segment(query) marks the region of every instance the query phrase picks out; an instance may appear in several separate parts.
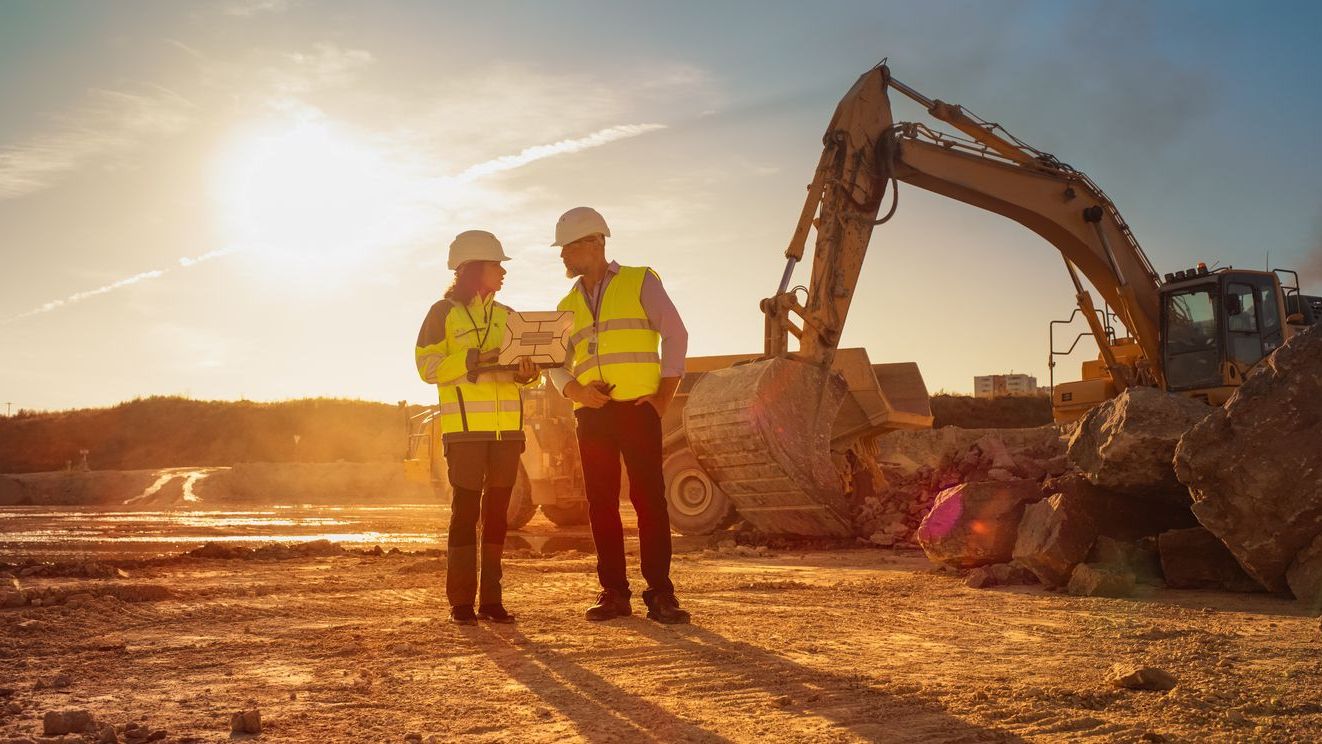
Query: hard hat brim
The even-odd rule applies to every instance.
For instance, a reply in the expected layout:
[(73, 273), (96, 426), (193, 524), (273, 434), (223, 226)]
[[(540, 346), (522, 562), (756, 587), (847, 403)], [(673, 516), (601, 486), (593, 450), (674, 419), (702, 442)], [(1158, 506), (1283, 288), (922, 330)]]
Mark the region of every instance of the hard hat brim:
[(496, 261), (502, 263), (513, 259), (508, 256), (504, 256), (498, 259), (492, 258), (477, 258), (465, 260), (457, 265), (449, 267), (453, 271), (457, 271), (467, 264), (476, 261)]
[(563, 247), (563, 246), (594, 234), (600, 234), (606, 237), (610, 237), (611, 235), (608, 227), (603, 231), (597, 230), (577, 236), (571, 239), (563, 240), (557, 240), (549, 245), (552, 247)]

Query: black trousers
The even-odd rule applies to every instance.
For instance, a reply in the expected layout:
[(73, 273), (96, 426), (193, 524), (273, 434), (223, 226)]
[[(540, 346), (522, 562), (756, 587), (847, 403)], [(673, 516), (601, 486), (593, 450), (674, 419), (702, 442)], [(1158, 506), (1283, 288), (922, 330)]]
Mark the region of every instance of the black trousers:
[[(507, 529), (507, 514), (510, 497), (517, 475), (520, 455), (525, 447), (522, 441), (449, 442), (446, 446), (448, 477), (452, 490), (451, 514), (447, 542), (447, 598), (451, 606), (473, 605), (476, 596), (480, 605), (502, 604), (502, 577), (501, 556)], [(477, 528), (480, 519), (481, 524), (480, 561)]]
[(578, 440), (584, 473), (591, 527), (597, 555), (597, 572), (601, 586), (629, 596), (630, 592), (626, 571), (623, 531), (619, 508), (621, 457), (628, 472), (630, 487), (629, 495), (637, 514), (643, 576), (651, 593), (671, 594), (675, 591), (669, 575), (672, 550), (670, 528), (663, 480), (660, 418), (652, 405), (613, 401), (598, 409), (582, 408), (576, 411)]

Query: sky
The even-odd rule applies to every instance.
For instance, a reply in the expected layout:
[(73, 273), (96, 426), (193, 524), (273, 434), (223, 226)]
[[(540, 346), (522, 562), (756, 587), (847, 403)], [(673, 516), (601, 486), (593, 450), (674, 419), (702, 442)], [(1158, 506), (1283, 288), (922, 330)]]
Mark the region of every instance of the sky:
[[(1322, 6), (1308, 3), (1132, 2), (503, 2), (481, 3), (260, 0), (92, 2), (0, 0), (0, 347), (0, 405), (41, 410), (107, 405), (147, 395), (263, 400), (325, 396), (431, 403), (436, 393), (417, 378), (412, 361), (417, 326), (452, 277), (445, 265), (448, 242), (463, 229), (490, 229), (513, 258), (500, 300), (521, 310), (551, 309), (570, 286), (551, 242), (556, 218), (570, 206), (593, 205), (610, 223), (609, 258), (658, 270), (687, 323), (691, 356), (761, 351), (760, 299), (774, 292), (830, 113), (856, 78), (885, 57), (895, 78), (934, 98), (960, 104), (1090, 175), (1116, 203), (1159, 272), (1207, 264), (1297, 268), (1307, 291), (1322, 295), (1322, 153), (1315, 135), (1322, 113)], [(865, 346), (874, 362), (917, 360), (931, 391), (971, 392), (974, 375), (1024, 371), (1047, 383), (1048, 321), (1070, 316), (1074, 291), (1054, 248), (1016, 223), (901, 184), (898, 215), (874, 233), (841, 346)], [(1056, 380), (1073, 380), (1092, 349), (1059, 362)], [(898, 120), (932, 121), (918, 106), (892, 96)]]

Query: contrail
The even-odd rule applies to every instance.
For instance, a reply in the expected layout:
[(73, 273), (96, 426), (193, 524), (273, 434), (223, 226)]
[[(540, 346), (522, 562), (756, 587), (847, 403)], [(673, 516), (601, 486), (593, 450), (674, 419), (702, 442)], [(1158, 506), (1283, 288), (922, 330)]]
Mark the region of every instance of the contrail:
[(665, 124), (633, 124), (610, 127), (579, 138), (562, 140), (555, 143), (529, 147), (517, 154), (498, 157), (470, 167), (457, 176), (452, 180), (462, 182), (468, 182), (484, 176), (515, 169), (539, 160), (562, 154), (569, 154), (596, 147), (622, 139), (630, 138), (665, 128)]
[[(49, 301), (31, 310), (5, 319), (0, 324), (6, 324), (44, 313), (131, 285), (144, 281), (159, 278), (171, 270), (167, 268), (142, 272), (94, 289), (76, 293), (65, 298)], [(188, 267), (208, 260), (239, 251), (239, 249), (230, 248), (211, 251), (196, 257), (181, 257), (178, 261), (181, 267)]]
[[(464, 183), (497, 173), (513, 170), (537, 161), (558, 155), (574, 153), (666, 128), (664, 124), (646, 123), (621, 125), (602, 129), (582, 137), (529, 147), (516, 154), (499, 157), (471, 166), (456, 176), (440, 180)], [(139, 273), (95, 289), (77, 293), (63, 299), (53, 300), (31, 310), (0, 321), (0, 326), (44, 313), (102, 294), (147, 280), (159, 278), (172, 269), (161, 269)], [(181, 257), (178, 261), (180, 267), (186, 268), (211, 259), (237, 252), (243, 249), (229, 248), (211, 251), (196, 257)]]

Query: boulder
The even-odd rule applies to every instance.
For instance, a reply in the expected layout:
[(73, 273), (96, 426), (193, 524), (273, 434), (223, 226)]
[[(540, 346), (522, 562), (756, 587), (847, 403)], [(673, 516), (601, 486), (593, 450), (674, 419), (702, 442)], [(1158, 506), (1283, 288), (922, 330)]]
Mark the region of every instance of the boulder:
[(1158, 548), (1162, 570), (1167, 586), (1179, 589), (1207, 589), (1246, 592), (1262, 591), (1262, 587), (1247, 574), (1226, 547), (1207, 529), (1199, 527), (1164, 532), (1158, 539)]
[(1322, 536), (1318, 536), (1310, 546), (1298, 554), (1287, 572), (1287, 580), (1290, 590), (1299, 601), (1303, 603), (1314, 613), (1322, 612)]
[(93, 717), (87, 710), (48, 711), (43, 715), (43, 732), (45, 736), (90, 732), (95, 729), (95, 721)]
[(1175, 451), (1174, 465), (1180, 480), (1188, 486), (1198, 520), (1226, 545), (1250, 575), (1273, 592), (1288, 589), (1287, 571), (1300, 553), (1322, 533), (1322, 325), (1316, 325), (1291, 339), (1254, 370), (1226, 403), (1184, 435)]
[(1014, 561), (1032, 571), (1042, 583), (1050, 587), (1064, 586), (1069, 580), (1075, 567), (1085, 559), (1096, 537), (1096, 529), (1083, 501), (1065, 493), (1056, 493), (1046, 500), (1031, 505), (1025, 509), (1012, 554)]
[(1068, 593), (1077, 596), (1111, 597), (1118, 598), (1131, 596), (1135, 589), (1135, 575), (1127, 570), (1105, 565), (1081, 563), (1074, 568), (1067, 586)]
[(1125, 689), (1155, 691), (1165, 691), (1173, 689), (1177, 684), (1176, 678), (1164, 670), (1153, 667), (1117, 667), (1113, 672), (1110, 681), (1112, 685)]
[(942, 491), (917, 530), (917, 537), (925, 553), (934, 561), (959, 568), (968, 568), (1005, 562), (1010, 560), (1025, 505), (1042, 498), (1037, 482), (1029, 480), (1013, 480), (1006, 482), (981, 482), (961, 484)]
[(257, 709), (250, 709), (233, 713), (231, 717), (231, 734), (260, 734), (262, 730), (261, 712)]
[(1188, 503), (1187, 494), (1175, 474), (1171, 461), (1177, 444), (1183, 434), (1214, 410), (1205, 404), (1187, 397), (1168, 394), (1155, 388), (1131, 387), (1115, 398), (1091, 409), (1080, 421), (1069, 440), (1068, 459), (1093, 484), (1111, 491), (1172, 499)]

